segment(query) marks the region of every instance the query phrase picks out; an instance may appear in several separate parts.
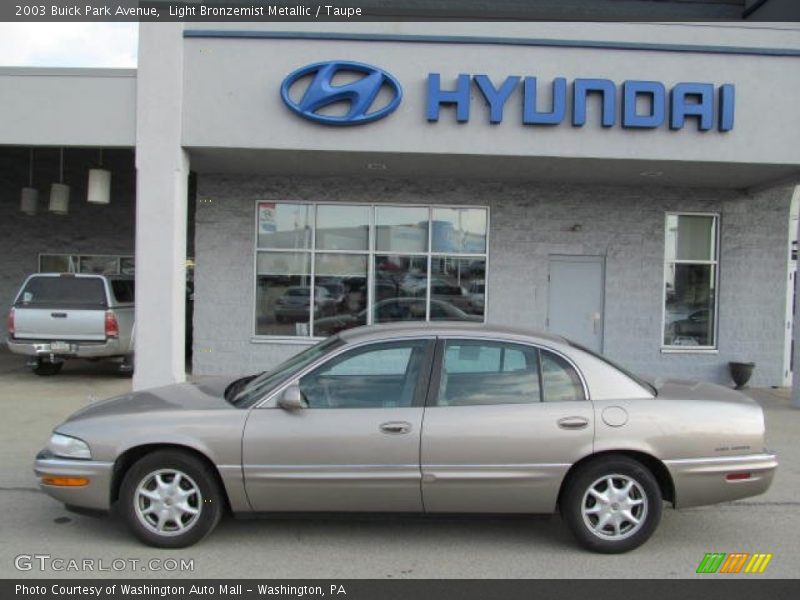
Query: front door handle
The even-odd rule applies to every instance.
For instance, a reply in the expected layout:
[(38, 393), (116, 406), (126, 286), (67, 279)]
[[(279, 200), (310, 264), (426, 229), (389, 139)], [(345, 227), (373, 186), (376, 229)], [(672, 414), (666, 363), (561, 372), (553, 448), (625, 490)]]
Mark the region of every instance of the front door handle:
[(583, 417), (575, 416), (571, 416), (562, 418), (557, 421), (558, 426), (563, 429), (573, 430), (582, 429), (588, 426), (589, 420)]
[(392, 421), (380, 424), (380, 429), (383, 433), (392, 434), (404, 434), (410, 432), (412, 429), (412, 424), (404, 421)]

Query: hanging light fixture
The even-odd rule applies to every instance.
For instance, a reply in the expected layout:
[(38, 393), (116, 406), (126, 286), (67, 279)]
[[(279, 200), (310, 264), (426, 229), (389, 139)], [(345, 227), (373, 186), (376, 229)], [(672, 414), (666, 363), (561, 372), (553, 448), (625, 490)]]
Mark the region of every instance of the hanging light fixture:
[(34, 151), (31, 146), (29, 154), (29, 171), (28, 186), (22, 188), (21, 192), (20, 209), (24, 214), (31, 215), (35, 215), (37, 211), (38, 201), (38, 190), (33, 187), (33, 167)]
[(68, 214), (70, 189), (69, 186), (63, 183), (64, 177), (64, 150), (62, 146), (60, 150), (60, 170), (59, 183), (53, 183), (51, 186), (49, 206), (49, 211), (55, 214), (64, 215)]
[(88, 190), (87, 199), (89, 203), (104, 205), (108, 205), (110, 202), (111, 172), (102, 168), (103, 164), (103, 151), (101, 147), (99, 151), (99, 168), (94, 168), (89, 170)]

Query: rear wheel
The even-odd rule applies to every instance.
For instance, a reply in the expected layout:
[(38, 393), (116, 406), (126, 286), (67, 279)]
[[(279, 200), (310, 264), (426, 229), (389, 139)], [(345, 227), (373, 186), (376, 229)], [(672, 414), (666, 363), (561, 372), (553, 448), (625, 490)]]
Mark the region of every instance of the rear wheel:
[(213, 469), (191, 453), (177, 450), (161, 450), (145, 456), (134, 464), (125, 476), (120, 491), (121, 512), (134, 535), (148, 545), (164, 548), (179, 548), (189, 546), (201, 540), (217, 526), (223, 511), (223, 497)]
[(658, 483), (650, 471), (640, 463), (630, 458), (620, 456), (599, 459), (580, 467), (567, 481), (561, 500), (562, 515), (576, 539), (585, 547), (596, 552), (609, 553), (620, 553), (634, 549), (648, 540), (658, 526), (662, 511), (662, 496)]
[(63, 369), (63, 362), (51, 362), (39, 359), (32, 371), (37, 375), (42, 376), (50, 376), (57, 375)]

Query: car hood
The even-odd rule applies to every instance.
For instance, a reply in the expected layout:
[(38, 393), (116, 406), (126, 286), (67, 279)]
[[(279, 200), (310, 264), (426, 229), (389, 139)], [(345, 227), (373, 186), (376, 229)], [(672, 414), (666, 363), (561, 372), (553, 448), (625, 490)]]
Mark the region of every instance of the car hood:
[(224, 391), (237, 377), (219, 377), (205, 380), (201, 382), (176, 384), (132, 393), (96, 402), (72, 414), (65, 422), (71, 422), (96, 417), (160, 411), (229, 409), (234, 408), (224, 399)]
[(657, 390), (659, 399), (719, 401), (752, 404), (756, 402), (742, 393), (730, 388), (713, 383), (669, 378), (646, 378)]

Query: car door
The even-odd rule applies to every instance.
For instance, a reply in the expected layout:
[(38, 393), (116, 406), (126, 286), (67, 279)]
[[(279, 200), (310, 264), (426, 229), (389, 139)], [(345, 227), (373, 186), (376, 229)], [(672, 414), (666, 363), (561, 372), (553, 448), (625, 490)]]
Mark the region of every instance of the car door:
[(344, 350), (296, 381), (308, 407), (288, 412), (270, 402), (265, 407), (252, 410), (245, 427), (243, 439), (243, 465), (247, 494), (254, 511), (421, 511), (419, 452), (424, 399), (435, 342), (431, 339), (413, 339), (394, 342), (372, 343)]
[(546, 349), (498, 341), (449, 339), (439, 341), (423, 424), (421, 452), (423, 500), (426, 512), (480, 512), (513, 513), (549, 512), (554, 509), (560, 484), (570, 465), (591, 452), (594, 434), (593, 410), (578, 372), (565, 357)]

